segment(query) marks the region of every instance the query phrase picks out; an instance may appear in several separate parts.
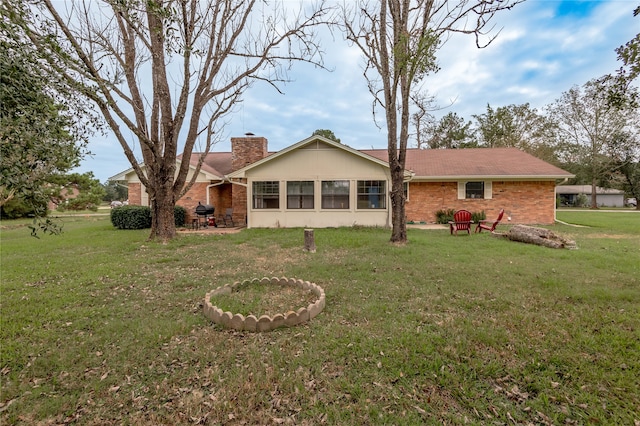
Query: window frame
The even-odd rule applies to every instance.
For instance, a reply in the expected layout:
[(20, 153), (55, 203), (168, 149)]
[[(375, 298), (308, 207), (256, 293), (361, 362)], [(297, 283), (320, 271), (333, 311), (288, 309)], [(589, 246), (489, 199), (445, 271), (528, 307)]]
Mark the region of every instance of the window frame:
[[(286, 208), (290, 210), (310, 210), (314, 209), (315, 203), (315, 181), (302, 180), (298, 181), (286, 181)], [(291, 191), (292, 187), (297, 184), (298, 186), (297, 191), (292, 193)], [(304, 193), (304, 190), (310, 188), (311, 192)], [(307, 204), (305, 207), (305, 203), (310, 202), (310, 206)], [(295, 199), (296, 202), (292, 203)]]
[[(458, 189), (458, 200), (485, 200), (492, 199), (492, 186), (493, 182), (485, 180), (476, 180), (472, 181), (457, 181)], [(483, 186), (483, 191), (482, 196), (478, 197), (468, 197), (467, 185), (470, 183), (478, 183), (480, 182)]]
[[(351, 182), (346, 179), (335, 179), (333, 180), (320, 180), (321, 192), (321, 208), (325, 210), (350, 210), (351, 186)], [(343, 184), (332, 188), (328, 188), (325, 184), (331, 182), (338, 182)], [(339, 189), (342, 188), (342, 191), (327, 193), (327, 189)], [(341, 202), (340, 200), (346, 198), (346, 200), (343, 200), (341, 205), (337, 208), (337, 204)]]
[[(256, 181), (252, 182), (252, 209), (257, 210), (275, 210), (280, 208), (280, 182), (271, 180), (272, 181)], [(268, 192), (264, 189), (274, 189), (275, 187), (276, 191)], [(275, 206), (271, 205), (274, 201), (275, 199)]]
[[(387, 206), (387, 180), (358, 180), (356, 186), (356, 204), (358, 210), (386, 210)], [(373, 198), (378, 202), (371, 202)], [(379, 191), (372, 191), (375, 189)]]

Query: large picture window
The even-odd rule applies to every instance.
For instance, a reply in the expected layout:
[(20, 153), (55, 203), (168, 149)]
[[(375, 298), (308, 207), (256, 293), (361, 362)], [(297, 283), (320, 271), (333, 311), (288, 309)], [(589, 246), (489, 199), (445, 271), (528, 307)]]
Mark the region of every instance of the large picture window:
[(473, 181), (471, 182), (466, 182), (465, 187), (465, 198), (470, 199), (480, 199), (484, 198), (484, 181)]
[(332, 181), (321, 181), (321, 207), (324, 209), (349, 209), (349, 180), (336, 180)]
[(314, 209), (314, 181), (289, 181), (287, 184), (287, 209)]
[(253, 209), (275, 209), (279, 208), (279, 181), (259, 181), (257, 182), (253, 182)]
[(365, 180), (361, 181), (358, 181), (357, 200), (357, 205), (358, 209), (386, 209), (386, 200), (387, 196), (386, 191), (386, 181), (374, 180)]

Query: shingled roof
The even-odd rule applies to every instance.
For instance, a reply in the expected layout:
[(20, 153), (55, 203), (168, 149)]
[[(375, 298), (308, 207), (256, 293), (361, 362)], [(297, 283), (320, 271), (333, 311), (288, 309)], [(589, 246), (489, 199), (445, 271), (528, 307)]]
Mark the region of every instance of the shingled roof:
[[(573, 177), (571, 173), (565, 171), (516, 148), (470, 148), (466, 149), (407, 149), (406, 168), (414, 173), (414, 180), (426, 180), (430, 181), (463, 179), (467, 178), (500, 179), (504, 178), (515, 179), (561, 179)], [(231, 152), (212, 152), (207, 155), (201, 170), (222, 179), (232, 171)], [(386, 149), (371, 149), (358, 151), (388, 163), (388, 154)], [(199, 153), (193, 153), (190, 158), (192, 166), (197, 164)]]
[[(407, 149), (406, 168), (413, 172), (416, 180), (432, 180), (470, 178), (509, 178), (532, 179), (536, 178), (555, 179), (562, 179), (574, 176), (570, 173), (565, 171), (516, 148), (471, 148), (467, 149)], [(386, 149), (377, 149), (375, 150), (362, 150), (362, 152), (388, 162), (388, 154)]]

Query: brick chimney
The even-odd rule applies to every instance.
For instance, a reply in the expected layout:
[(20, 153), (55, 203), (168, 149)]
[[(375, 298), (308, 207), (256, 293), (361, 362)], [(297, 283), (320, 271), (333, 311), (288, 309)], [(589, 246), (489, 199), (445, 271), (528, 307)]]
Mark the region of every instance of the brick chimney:
[(253, 163), (267, 156), (267, 139), (263, 137), (258, 137), (249, 133), (242, 137), (232, 137), (231, 140), (232, 162), (232, 171), (235, 171)]
[[(268, 152), (267, 147), (267, 139), (263, 137), (258, 137), (248, 132), (244, 137), (231, 137), (232, 164), (232, 172), (251, 164), (267, 156)], [(242, 223), (247, 217), (247, 190), (244, 186), (238, 185), (233, 185), (232, 200), (233, 214), (235, 223)], [(246, 179), (241, 180), (246, 183)]]

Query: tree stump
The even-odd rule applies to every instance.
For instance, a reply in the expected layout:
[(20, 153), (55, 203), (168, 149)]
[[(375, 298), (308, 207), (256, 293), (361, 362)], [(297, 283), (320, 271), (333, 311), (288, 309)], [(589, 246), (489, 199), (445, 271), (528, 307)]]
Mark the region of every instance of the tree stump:
[(547, 229), (521, 225), (514, 225), (507, 233), (502, 235), (510, 240), (543, 246), (553, 248), (557, 248), (577, 249), (575, 241), (570, 240), (558, 235)]
[(305, 229), (304, 232), (304, 250), (313, 253), (317, 252), (316, 251), (316, 247), (315, 243), (314, 230), (312, 229)]

